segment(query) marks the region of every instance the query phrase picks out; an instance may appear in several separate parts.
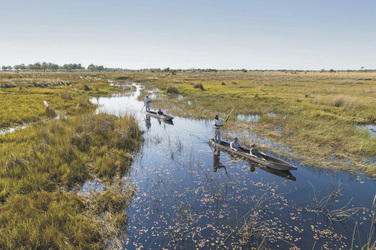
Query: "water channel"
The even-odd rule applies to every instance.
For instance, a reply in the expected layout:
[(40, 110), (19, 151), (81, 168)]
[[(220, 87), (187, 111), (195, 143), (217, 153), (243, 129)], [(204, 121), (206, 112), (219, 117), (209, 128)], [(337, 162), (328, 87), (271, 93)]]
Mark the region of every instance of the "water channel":
[[(152, 117), (147, 117), (142, 111), (143, 103), (137, 100), (141, 88), (138, 84), (135, 92), (92, 99), (92, 102), (99, 105), (97, 112), (104, 112), (117, 115), (134, 114), (139, 121), (145, 141), (140, 151), (134, 155), (135, 160), (130, 173), (122, 178), (126, 181), (133, 182), (137, 188), (137, 194), (128, 210), (128, 229), (123, 244), (124, 249), (219, 249), (250, 249), (263, 246), (273, 249), (288, 249), (295, 246), (302, 249), (342, 249), (359, 248), (368, 242), (370, 230), (372, 202), (376, 192), (375, 182), (362, 175), (352, 175), (339, 171), (318, 170), (313, 166), (305, 166), (287, 159), (283, 159), (298, 167), (298, 171), (291, 171), (292, 176), (274, 173), (224, 152), (217, 153), (209, 146), (208, 141), (213, 135), (212, 121), (177, 117), (169, 124)], [(259, 141), (263, 139), (250, 132), (247, 136)], [(98, 184), (87, 183), (83, 189), (89, 189)], [(152, 110), (159, 108), (152, 105)]]

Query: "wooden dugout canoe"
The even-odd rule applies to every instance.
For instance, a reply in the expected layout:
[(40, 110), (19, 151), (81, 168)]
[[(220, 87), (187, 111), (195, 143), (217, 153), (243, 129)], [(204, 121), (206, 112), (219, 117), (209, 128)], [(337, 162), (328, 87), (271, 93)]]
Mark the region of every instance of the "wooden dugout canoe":
[(169, 115), (165, 115), (167, 114), (160, 115), (156, 112), (152, 111), (145, 111), (146, 113), (147, 114), (154, 117), (167, 121), (171, 121), (175, 118)]
[(240, 156), (246, 159), (259, 164), (263, 165), (272, 169), (283, 171), (293, 170), (297, 170), (297, 167), (294, 166), (282, 160), (275, 158), (271, 156), (265, 156), (266, 160), (251, 156), (249, 153), (249, 149), (240, 148), (243, 150), (235, 151), (230, 148), (230, 143), (222, 141), (219, 143), (215, 142), (214, 139), (210, 139), (209, 143), (214, 147), (223, 151), (226, 151)]

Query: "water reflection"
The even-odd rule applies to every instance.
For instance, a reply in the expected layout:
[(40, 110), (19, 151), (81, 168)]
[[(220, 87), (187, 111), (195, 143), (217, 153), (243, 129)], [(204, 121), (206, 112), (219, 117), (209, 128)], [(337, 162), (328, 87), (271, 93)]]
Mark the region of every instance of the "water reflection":
[(361, 129), (366, 129), (368, 133), (372, 136), (376, 136), (376, 125), (372, 124), (367, 124), (369, 125), (356, 126)]
[(150, 130), (151, 125), (150, 116), (151, 115), (146, 115), (145, 121), (145, 125), (148, 131), (149, 130)]
[(283, 178), (291, 180), (296, 181), (296, 177), (293, 176), (290, 171), (283, 171), (272, 169), (268, 167), (262, 166), (260, 164), (260, 169), (261, 169), (267, 172)]
[(248, 123), (250, 122), (257, 123), (260, 117), (260, 115), (256, 114), (255, 115), (241, 114), (237, 114), (236, 119), (238, 121), (246, 122)]
[[(344, 249), (352, 243), (352, 230), (347, 231), (341, 224), (325, 224), (325, 216), (312, 210), (313, 198), (316, 193), (324, 197), (331, 194), (333, 183), (342, 182), (344, 187), (341, 191), (341, 197), (336, 200), (334, 209), (346, 206), (351, 207), (355, 206), (371, 208), (376, 185), (361, 175), (357, 175), (355, 179), (350, 179), (348, 174), (342, 172), (318, 171), (317, 168), (304, 166), (289, 159), (285, 160), (300, 168), (295, 177), (288, 172), (273, 171), (248, 162), (240, 158), (232, 158), (231, 154), (211, 150), (208, 146), (208, 141), (213, 133), (212, 123), (208, 120), (175, 118), (175, 125), (168, 123), (145, 117), (145, 113), (140, 112), (144, 103), (138, 100), (139, 86), (133, 96), (125, 95), (123, 97), (101, 98), (97, 101), (103, 111), (117, 114), (132, 113), (138, 118), (144, 132), (145, 143), (140, 152), (135, 155), (129, 180), (137, 186), (137, 195), (127, 210), (128, 222), (127, 240), (123, 244), (124, 249), (197, 249), (246, 249), (257, 248), (257, 243), (253, 243), (254, 236), (248, 233), (253, 229), (248, 226), (256, 225), (256, 230), (261, 229), (260, 234), (267, 235), (263, 242), (267, 242), (267, 248), (287, 249), (292, 248), (311, 249), (314, 245), (322, 247)], [(285, 152), (291, 150), (278, 143), (267, 140), (254, 133), (236, 131), (258, 143), (262, 143)], [(360, 241), (365, 242), (363, 235), (368, 235), (370, 221), (368, 215), (356, 214), (350, 219), (363, 222), (357, 229)], [(255, 210), (257, 204), (261, 204), (262, 209)], [(249, 211), (259, 211), (253, 215)], [(311, 186), (315, 187), (314, 193)]]
[(214, 150), (213, 155), (213, 171), (216, 172), (217, 172), (218, 169), (222, 169), (222, 167), (227, 175), (227, 170), (225, 165), (223, 165), (220, 161), (220, 151), (218, 150)]

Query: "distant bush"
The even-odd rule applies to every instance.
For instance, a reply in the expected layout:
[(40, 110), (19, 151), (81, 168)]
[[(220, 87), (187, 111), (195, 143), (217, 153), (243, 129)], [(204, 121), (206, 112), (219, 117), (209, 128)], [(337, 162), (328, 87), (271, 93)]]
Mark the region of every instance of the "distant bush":
[(46, 106), (46, 108), (45, 112), (46, 116), (51, 118), (56, 117), (57, 114), (56, 113), (55, 109), (53, 107), (49, 105), (50, 106)]
[(194, 83), (194, 88), (198, 88), (202, 90), (205, 90), (202, 84), (200, 83), (196, 83), (195, 85)]
[(327, 97), (316, 97), (312, 99), (311, 98), (311, 103), (322, 105), (329, 105), (334, 107), (353, 108), (360, 108), (364, 106), (362, 102), (359, 98), (347, 95), (333, 95), (335, 96)]
[(26, 88), (27, 86), (27, 84), (23, 82), (18, 83), (17, 85), (20, 91), (21, 90), (22, 90)]
[(126, 80), (130, 77), (126, 76), (122, 76), (115, 78), (115, 80)]
[(222, 82), (222, 85), (226, 85), (226, 82)]
[(179, 94), (180, 93), (177, 87), (173, 86), (169, 86), (166, 91), (167, 91), (167, 93), (175, 94)]
[(86, 84), (84, 84), (84, 90), (86, 91), (90, 91), (94, 88), (93, 87)]

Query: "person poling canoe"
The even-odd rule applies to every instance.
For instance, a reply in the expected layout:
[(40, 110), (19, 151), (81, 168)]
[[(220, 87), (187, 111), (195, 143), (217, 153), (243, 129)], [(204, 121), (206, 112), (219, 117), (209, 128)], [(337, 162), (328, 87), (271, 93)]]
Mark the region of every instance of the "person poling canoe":
[(150, 110), (150, 104), (151, 100), (148, 95), (147, 97), (146, 95), (145, 101), (144, 99), (144, 104), (146, 108), (146, 111), (149, 112)]
[(232, 112), (233, 112), (235, 108), (235, 106), (227, 117), (226, 119), (219, 118), (217, 114), (215, 117), (214, 122), (214, 140), (219, 143), (220, 143), (221, 139), (221, 127), (223, 126), (222, 123), (227, 122)]

